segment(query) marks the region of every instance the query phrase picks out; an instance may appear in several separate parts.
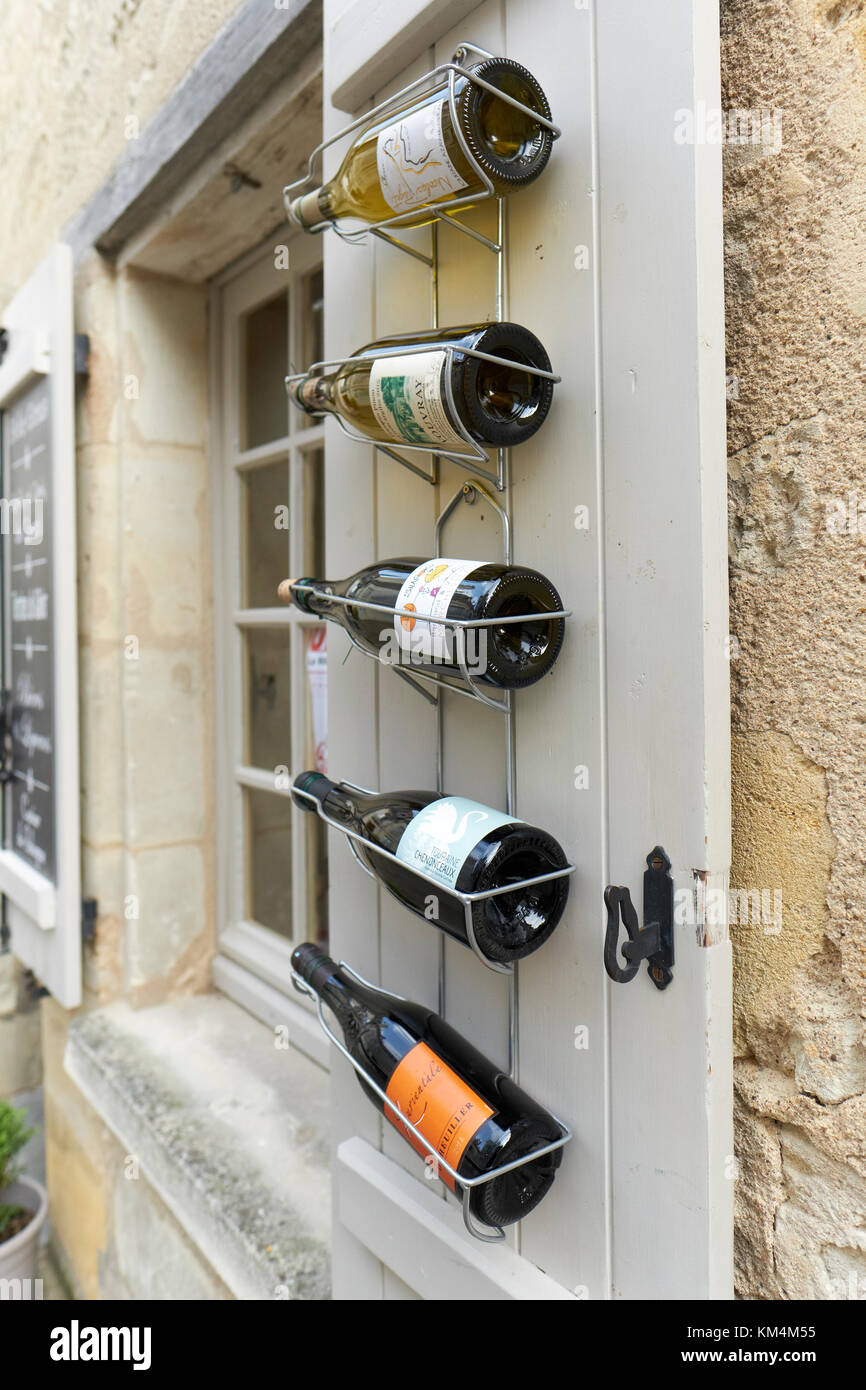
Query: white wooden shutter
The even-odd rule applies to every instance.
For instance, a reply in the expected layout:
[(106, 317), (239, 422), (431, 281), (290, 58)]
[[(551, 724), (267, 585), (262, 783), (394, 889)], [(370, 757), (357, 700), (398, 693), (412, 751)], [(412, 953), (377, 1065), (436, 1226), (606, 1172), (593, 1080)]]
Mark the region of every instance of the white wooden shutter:
[[(333, 1070), (336, 1138), (334, 1285), (336, 1298), (722, 1298), (731, 1296), (731, 1151), (730, 952), (725, 938), (698, 923), (677, 928), (674, 983), (659, 993), (642, 970), (632, 984), (612, 984), (603, 971), (604, 886), (625, 883), (640, 914), (645, 856), (660, 842), (671, 858), (676, 886), (699, 911), (705, 886), (725, 886), (729, 854), (729, 801), (723, 329), (720, 149), (675, 142), (676, 111), (719, 102), (718, 7), (709, 0), (490, 0), (480, 5), (325, 0), (325, 135), (452, 54), (462, 39), (521, 61), (539, 78), (563, 133), (542, 176), (508, 205), (508, 315), (542, 337), (561, 380), (548, 421), (531, 441), (512, 452), (514, 559), (546, 571), (573, 612), (562, 656), (550, 677), (516, 697), (517, 814), (553, 831), (577, 865), (566, 918), (544, 948), (519, 967), (519, 1081), (575, 1130), (551, 1193), (502, 1247), (481, 1246), (462, 1230), (455, 1203), (422, 1178), (423, 1162), (379, 1119), (341, 1059)], [(336, 640), (329, 643), (330, 775), (381, 789), (435, 785), (435, 714), (400, 681)], [(330, 577), (343, 577), (378, 556), (429, 554), (434, 518), (465, 475), (445, 463), (437, 490), (329, 427), (327, 454), (327, 564)], [(378, 891), (331, 837), (332, 952), (386, 987), (433, 1004), (437, 996), (437, 934)], [(325, 233), (326, 356), (338, 357), (379, 336), (429, 324), (429, 286), (424, 267), (383, 244), (351, 246)], [(500, 717), (457, 697), (445, 700), (445, 790), (503, 805), (504, 750)], [(506, 986), (457, 944), (446, 943), (447, 1017), (483, 1051), (504, 1062), (507, 1050)], [(446, 227), (440, 243), (440, 323), (465, 323), (494, 316), (493, 258)], [(498, 559), (501, 536), (489, 507), (457, 508), (443, 553)], [(490, 234), (495, 226), (490, 204), (472, 216)]]
[[(76, 507), (74, 429), (74, 347), (71, 251), (59, 243), (16, 295), (1, 317), (8, 345), (0, 367), (0, 405), (3, 439), (3, 499), (33, 503), (29, 540), (10, 533), (2, 535), (4, 566), (3, 614), (5, 687), (9, 690), (12, 726), (11, 781), (5, 789), (4, 843), (0, 853), (0, 891), (6, 895), (12, 950), (66, 1008), (81, 1002), (81, 922), (78, 721), (78, 646), (76, 584)], [(41, 541), (36, 541), (36, 503), (42, 501)]]

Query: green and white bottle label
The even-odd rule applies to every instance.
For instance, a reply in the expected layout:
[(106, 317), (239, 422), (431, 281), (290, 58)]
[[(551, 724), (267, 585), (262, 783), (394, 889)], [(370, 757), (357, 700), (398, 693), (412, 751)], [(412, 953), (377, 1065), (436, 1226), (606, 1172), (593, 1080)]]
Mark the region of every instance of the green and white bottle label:
[(442, 377), (447, 353), (441, 349), (432, 351), (375, 358), (371, 367), (369, 381), (370, 404), (377, 422), (389, 436), (415, 444), (435, 446), (466, 451), (468, 442), (453, 428), (443, 398)]
[(395, 615), (394, 628), (398, 643), (402, 651), (435, 661), (448, 660), (455, 647), (455, 631), (444, 624), (424, 622), (424, 617), (444, 618), (458, 585), (482, 563), (476, 560), (438, 558), (429, 560), (418, 566), (406, 577), (400, 589), (396, 605), (397, 609), (407, 609), (419, 616)]
[(382, 130), (377, 138), (377, 164), (380, 186), (385, 201), (397, 214), (440, 199), (467, 186), (450, 159), (442, 132), (443, 101), (436, 101), (408, 115)]
[(469, 799), (449, 796), (434, 801), (415, 816), (403, 833), (396, 850), (396, 856), (409, 866), (428, 875), (449, 888), (454, 888), (461, 870), (468, 856), (480, 840), (502, 825), (514, 823), (516, 819)]

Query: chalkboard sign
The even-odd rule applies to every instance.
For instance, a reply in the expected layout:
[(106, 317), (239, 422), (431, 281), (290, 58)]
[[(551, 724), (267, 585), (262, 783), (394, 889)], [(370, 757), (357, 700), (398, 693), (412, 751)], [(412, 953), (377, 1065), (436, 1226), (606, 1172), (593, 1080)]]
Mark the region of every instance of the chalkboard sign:
[(54, 719), (53, 584), (51, 520), (51, 380), (44, 376), (9, 405), (4, 415), (4, 492), (1, 517), (7, 590), (6, 677), (9, 704), (7, 719), (11, 728), (11, 770), (9, 814), (6, 843), (43, 875), (55, 883)]
[(72, 255), (69, 247), (58, 243), (4, 308), (0, 328), (0, 571), (2, 578), (2, 620), (3, 770), (0, 884), (11, 951), (66, 1008), (78, 1007), (82, 992), (80, 787), (79, 762), (77, 573), (75, 458), (75, 347)]

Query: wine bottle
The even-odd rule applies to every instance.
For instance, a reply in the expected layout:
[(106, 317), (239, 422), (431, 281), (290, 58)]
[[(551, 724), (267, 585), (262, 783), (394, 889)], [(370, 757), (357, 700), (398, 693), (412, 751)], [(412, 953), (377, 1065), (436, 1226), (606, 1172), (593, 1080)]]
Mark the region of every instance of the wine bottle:
[[(468, 159), (453, 122), (446, 79), (370, 125), (357, 135), (332, 180), (293, 201), (288, 211), (304, 230), (319, 230), (328, 223), (353, 217), (371, 225), (401, 216), (401, 226), (419, 225), (431, 218), (424, 208), (486, 193), (479, 169), (489, 177), (497, 196), (509, 193), (537, 179), (547, 163), (552, 145), (552, 132), (544, 125), (463, 76), (455, 81), (455, 109), (459, 130), (473, 157)], [(533, 75), (516, 61), (493, 56), (471, 66), (474, 75), (549, 121), (552, 116), (545, 94)]]
[[(428, 1007), (401, 999), (371, 986), (362, 985), (313, 943), (303, 943), (292, 952), (291, 962), (295, 971), (331, 1010), (342, 1030), (348, 1052), (450, 1166), (462, 1177), (473, 1178), (528, 1155), (563, 1136), (558, 1122), (513, 1081)], [(546, 1196), (561, 1160), (560, 1148), (509, 1172), (472, 1188), (468, 1206), (479, 1221), (491, 1226), (509, 1226), (526, 1215)], [(417, 1152), (428, 1158), (428, 1151), (360, 1076), (361, 1088)], [(446, 1172), (436, 1173), (457, 1196), (463, 1191)]]
[[(533, 569), (471, 560), (398, 558), (370, 565), (343, 581), (304, 579), (282, 581), (277, 592), (284, 601), (292, 601), (304, 612), (341, 624), (362, 648), (384, 662), (439, 670), (443, 675), (464, 678), (461, 662), (474, 681), (498, 688), (525, 688), (542, 678), (555, 663), (564, 638), (564, 618), (544, 619), (544, 613), (562, 611), (561, 597), (546, 577)], [(454, 629), (428, 618), (479, 621), (527, 614), (526, 620), (468, 629)], [(387, 614), (343, 603), (339, 599), (384, 605), (387, 610), (399, 610), (390, 621)]]
[[(468, 946), (465, 906), (448, 892), (440, 894), (416, 871), (424, 872), (446, 888), (469, 894), (500, 888), (562, 869), (568, 862), (560, 845), (550, 833), (469, 799), (419, 789), (368, 795), (310, 770), (294, 778), (293, 799), (298, 807), (327, 816), (364, 838), (354, 842), (362, 858), (391, 893), (410, 910)], [(560, 921), (569, 894), (568, 875), (473, 902), (470, 906), (472, 926), (479, 949), (490, 960), (507, 964), (535, 952), (550, 936)], [(400, 863), (376, 853), (376, 847), (390, 851)]]
[[(357, 351), (344, 365), (329, 373), (310, 372), (290, 391), (292, 401), (310, 415), (334, 414), (372, 441), (381, 443), (436, 447), (466, 453), (469, 446), (463, 430), (478, 443), (504, 447), (520, 444), (533, 435), (546, 418), (553, 396), (553, 381), (520, 369), (524, 365), (551, 372), (550, 359), (538, 338), (521, 325), (506, 321), (415, 332), (379, 340)], [(464, 347), (508, 360), (500, 364), (470, 355)]]

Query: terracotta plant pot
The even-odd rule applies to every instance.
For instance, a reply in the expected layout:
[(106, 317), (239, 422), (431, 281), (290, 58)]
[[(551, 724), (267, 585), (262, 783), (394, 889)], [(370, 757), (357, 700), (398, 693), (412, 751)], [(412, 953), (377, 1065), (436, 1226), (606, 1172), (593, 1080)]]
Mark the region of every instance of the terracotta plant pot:
[(39, 1234), (47, 1214), (48, 1195), (40, 1183), (30, 1177), (22, 1176), (15, 1182), (0, 1191), (0, 1203), (22, 1207), (32, 1212), (33, 1216), (26, 1226), (10, 1239), (0, 1243), (0, 1279), (34, 1279), (36, 1275), (37, 1252)]

